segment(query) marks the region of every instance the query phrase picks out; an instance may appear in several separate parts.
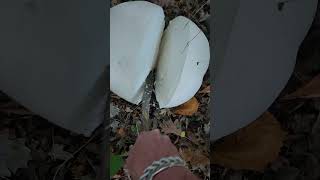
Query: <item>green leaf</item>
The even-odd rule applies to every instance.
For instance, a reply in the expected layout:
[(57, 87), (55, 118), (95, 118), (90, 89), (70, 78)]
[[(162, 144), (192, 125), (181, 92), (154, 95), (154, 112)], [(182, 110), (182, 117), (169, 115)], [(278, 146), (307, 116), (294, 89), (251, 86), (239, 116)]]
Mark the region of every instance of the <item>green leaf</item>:
[(131, 125), (130, 130), (131, 128), (131, 132), (135, 134), (139, 134), (140, 130), (142, 130), (142, 128), (141, 121), (137, 121), (134, 125)]
[(123, 156), (112, 154), (114, 153), (111, 153), (110, 160), (110, 173), (111, 177), (113, 176), (120, 170), (124, 163), (124, 161), (122, 157)]

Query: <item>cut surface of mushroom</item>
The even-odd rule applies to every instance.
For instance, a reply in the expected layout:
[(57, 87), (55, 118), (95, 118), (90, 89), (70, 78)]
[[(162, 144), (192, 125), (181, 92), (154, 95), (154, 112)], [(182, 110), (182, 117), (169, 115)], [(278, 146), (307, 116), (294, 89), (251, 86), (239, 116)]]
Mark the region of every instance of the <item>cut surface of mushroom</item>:
[(162, 34), (164, 27), (164, 14), (163, 10), (160, 6), (144, 1), (132, 1), (123, 3), (111, 8), (110, 17), (110, 90), (127, 101), (137, 104), (141, 101), (144, 87), (144, 83), (148, 75), (155, 65), (158, 54), (159, 45), (161, 40)]

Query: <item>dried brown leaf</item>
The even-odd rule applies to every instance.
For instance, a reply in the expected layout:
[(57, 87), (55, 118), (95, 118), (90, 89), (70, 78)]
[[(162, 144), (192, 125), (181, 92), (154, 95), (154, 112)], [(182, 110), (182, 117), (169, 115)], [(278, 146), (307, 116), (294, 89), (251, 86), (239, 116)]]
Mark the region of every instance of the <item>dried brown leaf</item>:
[(25, 139), (21, 138), (12, 140), (8, 139), (9, 137), (9, 131), (10, 130), (6, 129), (0, 131), (0, 143), (1, 141), (0, 148), (0, 177), (3, 176), (10, 176), (11, 172), (15, 173), (19, 168), (27, 168), (28, 166), (28, 162), (31, 158), (31, 153), (30, 155), (31, 150), (27, 147), (25, 145)]
[(72, 154), (64, 150), (64, 145), (60, 144), (53, 144), (53, 146), (51, 152), (48, 154), (54, 158), (52, 159), (56, 159), (65, 160), (73, 156)]
[(187, 137), (187, 139), (191, 141), (193, 143), (197, 145), (199, 145), (199, 140), (194, 133), (190, 132), (186, 133), (188, 134)]
[(301, 88), (300, 88), (294, 92), (284, 97), (285, 99), (298, 98), (320, 98), (320, 74), (319, 74), (311, 80), (311, 81)]
[(165, 135), (166, 134), (174, 134), (178, 136), (180, 136), (182, 132), (182, 130), (177, 127), (179, 125), (179, 121), (177, 120), (174, 121), (176, 122), (173, 122), (170, 120), (166, 121), (163, 121), (160, 125), (161, 128)]
[(84, 175), (86, 170), (86, 168), (85, 164), (77, 164), (79, 165), (74, 165), (71, 167), (71, 171), (72, 173), (73, 179), (78, 179)]
[(188, 101), (185, 103), (181, 105), (176, 108), (175, 107), (174, 113), (177, 114), (181, 115), (190, 116), (197, 112), (199, 105), (199, 104), (198, 100), (194, 97), (192, 98)]
[(123, 129), (122, 127), (118, 129), (117, 132), (118, 135), (123, 138), (124, 137), (126, 136), (126, 132), (124, 128)]
[(149, 1), (158, 5), (162, 7), (168, 7), (170, 4), (171, 6), (172, 0), (149, 0)]
[(209, 155), (208, 154), (198, 149), (197, 150), (189, 148), (187, 149), (179, 149), (181, 157), (187, 162), (191, 162), (190, 163), (193, 167), (197, 167), (202, 165), (203, 166), (209, 165), (210, 164), (210, 160), (207, 155)]
[(130, 108), (130, 107), (126, 107), (125, 110), (125, 112), (130, 113), (134, 111)]
[(203, 89), (200, 91), (198, 92), (204, 94), (209, 94), (210, 92), (210, 85), (207, 86)]
[(213, 153), (211, 157), (211, 162), (223, 166), (230, 168), (237, 169), (248, 169), (252, 170), (261, 171), (271, 162), (277, 158), (284, 141), (286, 134), (281, 128), (279, 123), (270, 112), (266, 112), (255, 121), (246, 127), (222, 139), (222, 141), (214, 145)]

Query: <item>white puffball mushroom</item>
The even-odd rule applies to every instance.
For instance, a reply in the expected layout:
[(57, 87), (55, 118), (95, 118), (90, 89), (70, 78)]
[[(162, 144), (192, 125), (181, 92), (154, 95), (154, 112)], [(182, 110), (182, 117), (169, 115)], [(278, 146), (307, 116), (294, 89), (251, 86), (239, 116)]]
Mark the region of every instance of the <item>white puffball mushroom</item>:
[(141, 101), (144, 88), (144, 83), (148, 75), (155, 65), (158, 54), (159, 45), (161, 40), (163, 30), (165, 25), (163, 9), (159, 6), (145, 1), (131, 1), (129, 2), (125, 2), (111, 8), (110, 13), (110, 87), (111, 91), (127, 101), (137, 104)]
[(203, 32), (197, 26), (197, 25), (187, 18), (182, 16), (179, 16), (172, 20), (165, 31), (162, 39), (157, 67), (157, 70), (155, 86), (155, 92), (160, 108), (167, 108), (180, 105), (193, 97), (199, 89), (209, 65), (210, 55), (209, 43)]

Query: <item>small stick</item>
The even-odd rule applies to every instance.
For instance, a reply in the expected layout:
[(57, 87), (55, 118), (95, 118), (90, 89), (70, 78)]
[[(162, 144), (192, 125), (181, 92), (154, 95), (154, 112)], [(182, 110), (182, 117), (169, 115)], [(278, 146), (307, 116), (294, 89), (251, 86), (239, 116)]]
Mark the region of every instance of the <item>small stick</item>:
[(150, 110), (150, 102), (153, 89), (154, 77), (154, 73), (152, 72), (150, 72), (146, 80), (145, 85), (144, 93), (142, 99), (142, 120), (143, 126), (142, 124), (143, 129), (141, 130), (146, 131), (150, 130), (151, 123), (150, 120), (149, 116)]
[(314, 134), (318, 131), (320, 131), (320, 114), (319, 112), (317, 119), (314, 124), (312, 130), (312, 134)]
[(207, 4), (208, 4), (208, 1), (205, 1), (199, 8), (193, 11), (191, 16), (194, 18), (195, 15)]
[(72, 155), (61, 164), (59, 166), (54, 175), (53, 180), (55, 180), (57, 175), (58, 175), (59, 171), (63, 168), (65, 164), (75, 157), (76, 154), (78, 153), (90, 143), (97, 135), (96, 133), (95, 135), (91, 135), (93, 136), (84, 144), (77, 150), (73, 153), (72, 154)]

